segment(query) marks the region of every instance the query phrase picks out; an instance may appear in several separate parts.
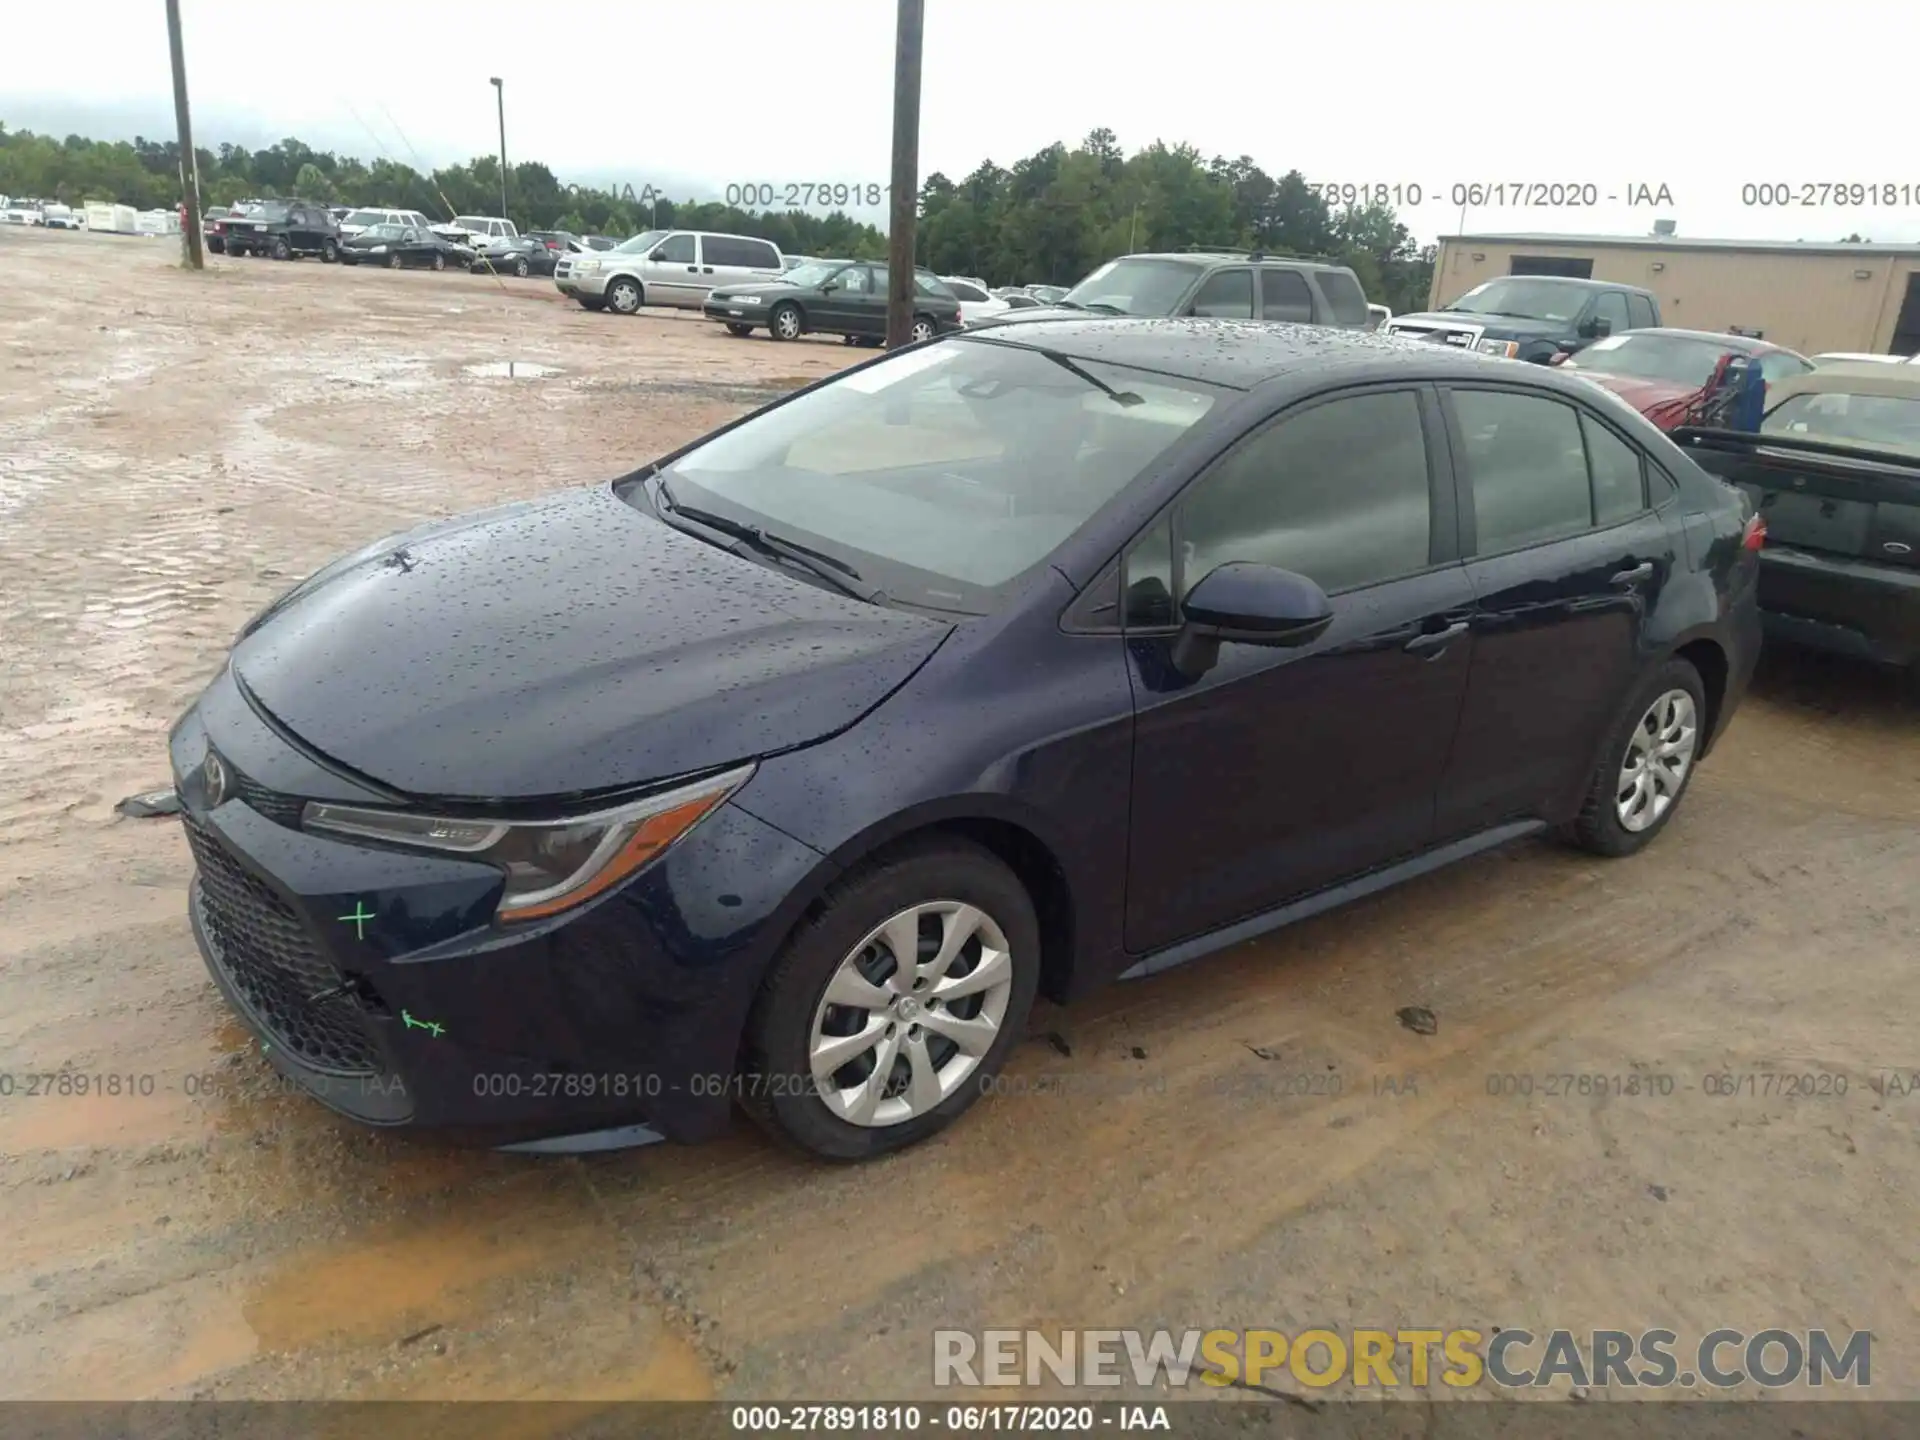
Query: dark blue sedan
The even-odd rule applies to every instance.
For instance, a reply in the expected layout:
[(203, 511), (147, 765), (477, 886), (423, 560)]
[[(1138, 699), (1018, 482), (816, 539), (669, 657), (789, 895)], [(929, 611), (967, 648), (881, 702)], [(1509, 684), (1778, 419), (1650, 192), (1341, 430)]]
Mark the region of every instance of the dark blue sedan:
[(1061, 319), (905, 347), (798, 392), (622, 479), (396, 535), (325, 567), (257, 616), (170, 741), (196, 872), (189, 907), (213, 979), (280, 1069), (337, 1110), (371, 1123), (462, 1131), (495, 1144), (611, 1131), (692, 1141), (719, 1131), (737, 1102), (777, 1136), (828, 1159), (864, 1158), (932, 1135), (974, 1102), (1021, 1038), (1036, 993), (1066, 1002), (1109, 980), (1155, 972), (1548, 826), (1606, 856), (1635, 852), (1663, 829), (1741, 698), (1756, 657), (1759, 526), (1748, 504), (1612, 395), (1551, 370), (1374, 336), (1221, 321)]

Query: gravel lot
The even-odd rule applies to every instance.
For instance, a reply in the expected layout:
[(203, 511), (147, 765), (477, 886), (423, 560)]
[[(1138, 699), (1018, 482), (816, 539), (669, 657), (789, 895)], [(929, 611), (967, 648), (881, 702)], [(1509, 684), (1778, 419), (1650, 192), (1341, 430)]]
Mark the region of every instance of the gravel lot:
[[(563, 1161), (471, 1152), (362, 1132), (278, 1088), (224, 1012), (193, 948), (183, 907), (190, 860), (174, 821), (116, 819), (119, 797), (167, 782), (164, 736), (251, 612), (329, 556), (421, 519), (610, 476), (857, 354), (833, 342), (738, 341), (691, 317), (592, 315), (559, 301), (550, 283), (220, 259), (192, 277), (165, 242), (4, 230), (0, 250), (0, 1076), (59, 1070), (153, 1078), (133, 1094), (0, 1097), (0, 1397), (901, 1397), (930, 1394), (933, 1326), (1460, 1327), (1872, 1328), (1877, 1395), (1920, 1396), (1913, 1196), (1920, 1191), (1920, 1046), (1910, 1033), (1920, 1008), (1920, 710), (1888, 676), (1777, 652), (1676, 822), (1645, 856), (1609, 864), (1538, 842), (1477, 861), (1067, 1012), (1043, 1009), (1001, 1095), (930, 1146), (866, 1168), (821, 1170), (779, 1155), (747, 1128), (716, 1144)], [(1547, 1075), (1673, 1076), (1671, 1094), (1545, 1097)], [(1832, 1076), (1808, 1099), (1764, 1093), (1776, 1074)], [(1436, 1012), (1437, 1034), (1413, 1034), (1394, 1017), (1414, 1004)], [(509, 360), (552, 368), (534, 379), (473, 372)], [(1531, 1097), (1490, 1095), (1505, 1075), (1541, 1077)], [(1719, 1074), (1758, 1077), (1734, 1096), (1706, 1093)]]

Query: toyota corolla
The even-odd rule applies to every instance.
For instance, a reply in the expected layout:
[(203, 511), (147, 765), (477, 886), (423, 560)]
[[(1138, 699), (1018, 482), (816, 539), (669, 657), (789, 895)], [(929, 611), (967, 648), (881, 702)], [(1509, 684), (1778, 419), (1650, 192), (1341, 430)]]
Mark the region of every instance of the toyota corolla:
[(976, 1101), (1020, 1038), (1036, 993), (1065, 1002), (1109, 980), (1153, 973), (1472, 853), (1552, 827), (1602, 855), (1631, 854), (1663, 831), (1740, 700), (1756, 655), (1759, 524), (1749, 505), (1621, 403), (1575, 378), (1406, 341), (1302, 327), (1185, 320), (1060, 320), (933, 340), (842, 371), (621, 478), (393, 536), (323, 568), (258, 615), (169, 740), (195, 871), (188, 909), (213, 980), (280, 1069), (333, 1108), (366, 1122), (462, 1131), (495, 1144), (609, 1133), (696, 1140), (723, 1128), (737, 1103), (775, 1135), (823, 1158), (858, 1159), (931, 1136)]

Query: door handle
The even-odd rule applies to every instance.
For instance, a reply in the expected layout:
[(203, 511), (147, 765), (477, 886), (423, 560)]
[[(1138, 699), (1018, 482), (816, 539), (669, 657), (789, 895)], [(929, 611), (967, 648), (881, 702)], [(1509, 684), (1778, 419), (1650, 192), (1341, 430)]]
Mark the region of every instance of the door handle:
[(1461, 634), (1469, 628), (1468, 621), (1461, 620), (1452, 623), (1441, 630), (1419, 634), (1402, 646), (1406, 653), (1426, 655), (1429, 659), (1437, 658)]
[(1654, 573), (1654, 565), (1650, 562), (1643, 562), (1637, 566), (1614, 574), (1611, 578), (1611, 583), (1614, 587), (1622, 589), (1631, 589), (1652, 578)]
[(689, 265), (686, 267), (687, 273), (698, 273), (698, 266), (694, 265)]
[(714, 273), (714, 267), (710, 266), (704, 266), (702, 269), (702, 273), (706, 274), (710, 274)]

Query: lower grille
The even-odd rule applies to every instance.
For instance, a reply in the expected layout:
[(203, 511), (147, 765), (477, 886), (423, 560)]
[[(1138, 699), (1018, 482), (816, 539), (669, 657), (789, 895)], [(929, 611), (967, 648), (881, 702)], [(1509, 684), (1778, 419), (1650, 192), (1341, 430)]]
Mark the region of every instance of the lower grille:
[(213, 835), (189, 817), (182, 816), (198, 870), (195, 901), (215, 964), (264, 1030), (279, 1044), (317, 1071), (344, 1077), (369, 1077), (380, 1073), (378, 1056), (352, 991), (342, 992), (343, 977), (315, 948), (298, 916), (272, 889), (237, 863)]

